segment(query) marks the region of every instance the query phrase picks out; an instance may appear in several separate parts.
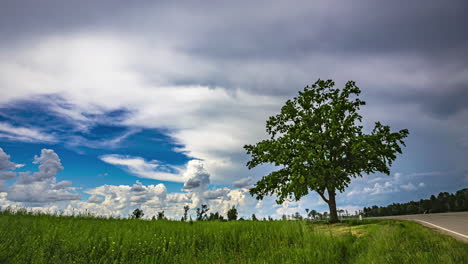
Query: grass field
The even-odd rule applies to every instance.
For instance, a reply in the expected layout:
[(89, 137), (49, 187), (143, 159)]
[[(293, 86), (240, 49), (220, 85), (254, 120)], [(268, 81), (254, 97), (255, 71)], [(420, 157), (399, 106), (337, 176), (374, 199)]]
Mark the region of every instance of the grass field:
[(301, 221), (284, 221), (260, 222), (246, 221), (224, 222), (198, 222), (190, 223), (170, 221), (157, 221), (105, 219), (24, 214), (14, 214), (7, 212), (0, 212), (0, 263), (468, 263), (468, 244), (453, 239), (412, 222), (403, 222), (392, 220), (375, 220), (353, 221), (332, 225), (324, 223), (309, 223)]

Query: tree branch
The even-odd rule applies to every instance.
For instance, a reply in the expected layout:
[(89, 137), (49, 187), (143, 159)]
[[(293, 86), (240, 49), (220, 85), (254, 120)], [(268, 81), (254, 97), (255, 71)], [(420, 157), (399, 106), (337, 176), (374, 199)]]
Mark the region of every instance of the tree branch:
[(329, 203), (329, 200), (325, 197), (323, 192), (317, 191), (317, 192), (322, 198), (326, 203)]

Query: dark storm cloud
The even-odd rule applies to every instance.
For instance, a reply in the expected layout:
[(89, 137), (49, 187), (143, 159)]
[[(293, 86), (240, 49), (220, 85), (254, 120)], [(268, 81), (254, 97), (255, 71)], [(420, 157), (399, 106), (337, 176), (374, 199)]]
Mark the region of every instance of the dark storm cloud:
[(297, 1), (272, 4), (268, 1), (202, 2), (192, 2), (138, 1), (134, 2), (122, 1), (69, 1), (47, 0), (43, 1), (23, 0), (8, 0), (2, 2), (0, 10), (0, 27), (3, 38), (24, 34), (64, 32), (87, 30), (103, 30), (148, 33), (147, 38), (154, 38), (174, 36), (181, 41), (191, 39), (185, 43), (181, 42), (177, 45), (192, 51), (197, 51), (204, 56), (238, 58), (274, 57), (286, 59), (317, 52), (337, 51), (344, 52), (420, 52), (424, 53), (445, 51), (449, 48), (463, 48), (468, 40), (464, 27), (468, 22), (466, 1), (451, 1), (450, 5), (440, 1), (409, 2), (405, 1), (389, 1), (385, 2), (365, 1), (344, 2), (340, 1)]
[[(7, 41), (19, 38), (33, 38), (43, 34), (57, 34), (73, 31), (100, 29), (106, 25), (106, 23), (111, 23), (124, 13), (131, 11), (131, 7), (128, 6), (128, 1), (123, 1), (119, 0), (115, 1), (107, 0), (99, 1), (85, 0), (73, 1), (47, 0), (43, 1), (27, 0), (5, 0), (0, 3), (0, 30), (2, 33), (0, 37), (1, 41)], [(144, 6), (144, 2), (142, 0), (139, 5)]]
[[(270, 1), (184, 2), (157, 1), (109, 1), (8, 0), (1, 3), (0, 14), (0, 30), (3, 49), (21, 40), (39, 38), (45, 35), (57, 35), (78, 32), (98, 32), (115, 34), (123, 39), (130, 36), (141, 39), (150, 46), (159, 45), (171, 47), (176, 52), (189, 56), (190, 60), (204, 62), (215, 67), (209, 70), (195, 73), (179, 72), (168, 77), (168, 85), (191, 85), (196, 84), (229, 89), (246, 89), (256, 93), (290, 96), (303, 87), (319, 78), (334, 78), (340, 84), (348, 79), (354, 79), (372, 94), (376, 102), (394, 98), (415, 103), (428, 113), (441, 117), (452, 115), (465, 108), (468, 97), (468, 77), (464, 77), (468, 68), (468, 35), (465, 27), (468, 23), (468, 2), (462, 0), (452, 1), (448, 4), (442, 1), (389, 1), (383, 2), (369, 1), (307, 1), (279, 2), (272, 5)], [(402, 68), (406, 71), (421, 75), (429, 81), (419, 82), (417, 78), (407, 87), (394, 87), (383, 80), (377, 87), (370, 81), (359, 82), (374, 76), (389, 75)], [(143, 73), (150, 82), (154, 69), (145, 69)], [(392, 59), (399, 62), (386, 68)], [(409, 77), (396, 75), (392, 79)], [(365, 69), (355, 74), (354, 69)], [(457, 76), (460, 80), (451, 80)]]

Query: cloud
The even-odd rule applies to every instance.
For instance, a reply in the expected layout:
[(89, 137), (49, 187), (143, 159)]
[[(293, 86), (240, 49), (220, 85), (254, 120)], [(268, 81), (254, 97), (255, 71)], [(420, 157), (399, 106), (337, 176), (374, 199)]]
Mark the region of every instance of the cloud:
[(409, 182), (408, 184), (400, 185), (401, 188), (407, 191), (412, 191), (417, 189), (418, 188), (414, 185), (412, 184), (414, 183)]
[(388, 193), (397, 192), (398, 190), (398, 188), (394, 186), (395, 185), (391, 182), (386, 182), (384, 183), (385, 184), (375, 183), (373, 187), (365, 187), (362, 192), (362, 193), (370, 195), (375, 195)]
[[(35, 210), (53, 212), (61, 209), (68, 214), (75, 214), (80, 212), (106, 216), (127, 216), (136, 208), (142, 208), (148, 218), (160, 211), (165, 211), (166, 215), (174, 219), (179, 219), (183, 213), (183, 206), (188, 205), (191, 209), (189, 213), (194, 217), (195, 209), (203, 204), (207, 204), (211, 212), (219, 212), (224, 216), (233, 205), (237, 208), (241, 216), (247, 217), (254, 213), (261, 217), (271, 215), (279, 218), (273, 197), (268, 197), (261, 201), (257, 200), (249, 194), (248, 189), (244, 188), (231, 189), (227, 187), (213, 188), (210, 184), (210, 175), (205, 168), (203, 161), (197, 160), (189, 161), (181, 176), (184, 180), (184, 186), (180, 192), (168, 193), (165, 184), (145, 185), (138, 181), (131, 185), (103, 185), (83, 191), (91, 196), (87, 199), (82, 201), (70, 181), (55, 182), (57, 175), (63, 168), (59, 156), (52, 149), (43, 149), (40, 156), (34, 156), (34, 163), (39, 165), (39, 171), (33, 173), (27, 172), (21, 172), (15, 183), (8, 188), (1, 186), (7, 192), (0, 192), (0, 206), (15, 206), (31, 208)], [(312, 203), (308, 198), (300, 202), (290, 202), (286, 207), (304, 211), (305, 203), (309, 206), (317, 203)], [(7, 164), (9, 168), (14, 168), (14, 164)]]
[(100, 156), (100, 159), (105, 162), (110, 164), (119, 166), (125, 169), (130, 173), (142, 178), (154, 179), (156, 180), (176, 182), (183, 182), (184, 180), (180, 173), (181, 169), (177, 167), (162, 164), (159, 162), (154, 160), (152, 161), (147, 161), (140, 157), (125, 156), (121, 155), (113, 154), (106, 155)]
[(440, 175), (440, 172), (420, 172), (404, 174), (397, 172), (392, 175), (394, 176), (389, 178), (379, 177), (374, 178), (368, 177), (364, 179), (358, 179), (351, 185), (350, 190), (346, 191), (346, 197), (356, 197), (364, 195), (369, 196), (375, 196), (389, 194), (399, 192), (410, 192), (427, 187), (423, 181), (418, 184), (414, 184), (410, 181), (413, 180), (417, 177), (436, 176)]
[(6, 154), (2, 148), (0, 148), (0, 170), (14, 169), (16, 167), (14, 163), (10, 161), (10, 155)]
[[(114, 123), (130, 129), (160, 129), (180, 146), (173, 150), (202, 161), (211, 183), (220, 184), (238, 183), (239, 190), (232, 190), (226, 196), (233, 201), (250, 201), (242, 185), (246, 175), (256, 180), (264, 171), (249, 171), (245, 168), (246, 156), (242, 146), (265, 138), (264, 123), (267, 117), (277, 112), (286, 99), (296, 95), (298, 90), (318, 77), (335, 79), (340, 86), (348, 79), (357, 80), (368, 103), (363, 115), (370, 121), (380, 120), (397, 128), (410, 128), (411, 133), (404, 159), (395, 164), (395, 170), (421, 171), (426, 169), (443, 172), (445, 168), (466, 166), (467, 147), (460, 151), (460, 139), (464, 142), (468, 131), (467, 86), (467, 60), (459, 54), (467, 54), (468, 38), (462, 25), (467, 24), (466, 1), (457, 0), (450, 5), (434, 0), (426, 4), (406, 3), (402, 11), (401, 1), (389, 1), (383, 4), (366, 1), (351, 3), (301, 1), (293, 6), (287, 3), (233, 1), (229, 3), (178, 3), (111, 1), (80, 5), (47, 0), (22, 2), (10, 1), (0, 11), (0, 58), (1, 106), (24, 99), (50, 102), (34, 119), (47, 120), (45, 113), (54, 113), (71, 125), (65, 128), (48, 122), (32, 124), (14, 115), (0, 115), (0, 137), (11, 141), (56, 143), (95, 148), (115, 148), (121, 145), (132, 130), (101, 140), (93, 140), (85, 136), (57, 135), (54, 131), (82, 131), (86, 133), (96, 124)], [(185, 193), (174, 195), (174, 201), (197, 198), (193, 190), (205, 185), (195, 177), (189, 183), (183, 176), (184, 169), (133, 156), (107, 155), (108, 161), (140, 177), (185, 183), (188, 188)], [(365, 187), (373, 194), (408, 184), (407, 174), (398, 179), (383, 179), (376, 178), (364, 184), (359, 183), (348, 193), (361, 194)], [(129, 110), (122, 118), (113, 118), (105, 114), (122, 109)], [(20, 174), (20, 180), (35, 182), (31, 174)], [(216, 194), (208, 186), (204, 190), (207, 197)], [(3, 177), (11, 177), (12, 171), (7, 171)], [(29, 101), (26, 106), (32, 109)]]
[(103, 202), (105, 198), (101, 196), (95, 195), (91, 195), (88, 199), (87, 201), (90, 203), (101, 203)]
[(52, 143), (57, 141), (54, 136), (42, 133), (40, 130), (33, 128), (20, 127), (16, 127), (4, 122), (0, 122), (0, 137), (6, 138), (10, 140), (16, 141), (33, 142), (45, 142)]
[(249, 177), (246, 178), (243, 178), (237, 181), (233, 182), (233, 186), (237, 188), (246, 188), (253, 185), (253, 179)]
[(10, 161), (10, 155), (4, 152), (4, 151), (0, 146), (0, 192), (2, 192), (6, 190), (6, 185), (3, 180), (7, 180), (12, 179), (16, 176), (16, 172), (11, 171), (9, 170), (16, 169), (18, 165)]
[(191, 190), (189, 191), (197, 190), (201, 190), (205, 189), (209, 186), (210, 182), (210, 176), (209, 174), (204, 167), (202, 162), (197, 160), (191, 160), (188, 164), (187, 169), (184, 174), (184, 177), (188, 180), (186, 180), (182, 189), (185, 190)]
[(62, 181), (57, 183), (56, 180), (57, 173), (63, 169), (59, 156), (51, 149), (42, 149), (40, 156), (35, 155), (33, 163), (35, 164), (39, 164), (39, 171), (33, 173), (27, 172), (21, 172), (19, 177), (17, 178), (16, 183), (9, 187), (7, 191), (7, 199), (15, 202), (38, 203), (46, 203), (62, 201), (75, 200), (80, 198), (79, 194), (72, 192), (74, 190), (70, 181)]

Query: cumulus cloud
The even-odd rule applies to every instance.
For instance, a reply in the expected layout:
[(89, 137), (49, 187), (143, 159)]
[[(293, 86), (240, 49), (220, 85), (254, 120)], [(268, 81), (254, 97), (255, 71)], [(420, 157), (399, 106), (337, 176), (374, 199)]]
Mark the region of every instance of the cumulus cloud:
[(87, 201), (90, 203), (102, 203), (104, 201), (104, 197), (96, 195), (91, 195), (88, 199)]
[(409, 182), (409, 183), (401, 185), (400, 186), (403, 190), (408, 191), (413, 191), (418, 189), (421, 188), (425, 187), (425, 183), (421, 182), (418, 184), (416, 184), (416, 185), (411, 182)]
[[(150, 217), (160, 211), (164, 210), (167, 216), (177, 219), (183, 215), (183, 206), (187, 205), (192, 209), (188, 212), (194, 216), (195, 209), (203, 204), (207, 204), (211, 212), (219, 212), (224, 216), (233, 205), (237, 207), (241, 216), (247, 217), (254, 213), (261, 217), (271, 215), (279, 218), (278, 208), (293, 208), (304, 211), (305, 205), (300, 203), (290, 202), (284, 206), (276, 206), (273, 197), (268, 197), (261, 201), (257, 200), (249, 194), (248, 189), (244, 188), (231, 189), (227, 187), (217, 188), (210, 187), (210, 175), (204, 166), (203, 160), (190, 160), (181, 174), (184, 180), (184, 186), (180, 192), (168, 193), (165, 184), (145, 185), (138, 181), (131, 185), (103, 185), (83, 191), (91, 196), (85, 200), (80, 200), (71, 182), (67, 181), (56, 182), (57, 173), (64, 169), (59, 157), (53, 150), (43, 149), (40, 155), (34, 157), (34, 163), (39, 165), (39, 171), (33, 173), (22, 172), (15, 183), (4, 192), (0, 192), (0, 206), (26, 206), (36, 210), (53, 212), (57, 210), (62, 210), (66, 213), (72, 214), (79, 212), (84, 212), (106, 216), (128, 216), (136, 207), (144, 210), (146, 217)], [(3, 158), (4, 167), (15, 168), (14, 164), (7, 163)], [(311, 205), (310, 201), (306, 199), (303, 203)]]
[(2, 148), (0, 148), (0, 170), (3, 170), (12, 169), (16, 167), (14, 163), (10, 161), (10, 155), (6, 154)]
[(7, 199), (15, 202), (38, 203), (47, 203), (61, 201), (76, 200), (80, 198), (79, 194), (72, 192), (75, 189), (70, 185), (73, 184), (69, 181), (56, 182), (57, 173), (63, 169), (59, 156), (51, 149), (42, 149), (40, 156), (35, 155), (33, 163), (35, 164), (39, 164), (39, 171), (33, 173), (27, 172), (22, 172), (15, 183), (7, 190)]
[(209, 174), (204, 167), (203, 162), (196, 160), (191, 160), (188, 164), (187, 169), (184, 174), (184, 177), (188, 180), (186, 180), (182, 189), (185, 190), (192, 190), (190, 191), (198, 190), (202, 189), (201, 190), (205, 189), (209, 186), (210, 182), (210, 176)]
[(383, 177), (379, 177), (361, 180), (357, 182), (358, 187), (354, 186), (350, 190), (346, 192), (346, 196), (350, 197), (356, 195), (379, 195), (392, 193), (404, 191), (413, 191), (422, 188), (426, 187), (425, 183), (421, 182), (418, 184), (413, 184), (410, 180), (418, 177), (431, 176), (436, 176), (441, 174), (438, 172), (421, 172), (404, 174), (397, 172), (393, 174), (393, 177), (387, 178)]
[(6, 154), (0, 146), (0, 192), (4, 191), (6, 189), (6, 185), (3, 180), (7, 180), (12, 179), (16, 176), (16, 173), (10, 170), (17, 168), (17, 164), (14, 163), (10, 161), (10, 155)]

